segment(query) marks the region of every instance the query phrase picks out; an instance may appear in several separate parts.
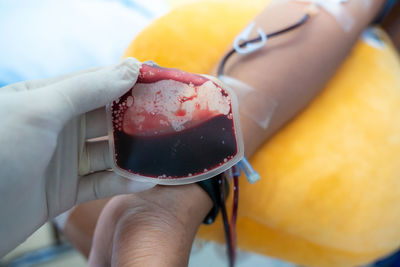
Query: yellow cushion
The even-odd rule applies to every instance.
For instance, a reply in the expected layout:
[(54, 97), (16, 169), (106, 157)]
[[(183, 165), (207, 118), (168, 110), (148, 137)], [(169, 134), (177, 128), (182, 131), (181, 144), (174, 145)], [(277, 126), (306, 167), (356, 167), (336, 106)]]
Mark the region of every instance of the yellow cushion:
[(138, 35), (125, 52), (124, 57), (130, 56), (134, 56), (141, 61), (152, 60), (165, 67), (178, 68), (191, 72), (200, 73), (209, 73), (218, 62), (230, 45), (233, 39), (237, 34), (256, 14), (260, 6), (254, 5), (244, 5), (237, 2), (229, 4), (223, 1), (205, 3), (197, 3), (186, 5), (173, 10), (168, 14), (154, 22)]
[[(272, 256), (307, 266), (353, 266), (368, 262), (396, 249), (400, 243), (400, 65), (398, 57), (384, 34), (379, 32), (386, 42), (384, 49), (377, 49), (360, 41), (334, 78), (308, 108), (257, 152), (251, 162), (263, 177), (257, 184), (250, 185), (242, 178), (241, 183), (240, 206), (238, 224), (238, 246), (243, 249)], [(153, 23), (132, 42), (125, 55), (136, 57), (140, 60), (153, 60), (164, 67), (174, 67), (197, 73), (209, 73), (217, 63), (238, 33), (260, 10), (265, 1), (251, 5), (235, 2), (214, 1), (207, 3), (195, 3), (181, 6)], [(201, 226), (199, 234), (204, 239), (224, 242), (221, 223), (219, 218), (213, 226)]]

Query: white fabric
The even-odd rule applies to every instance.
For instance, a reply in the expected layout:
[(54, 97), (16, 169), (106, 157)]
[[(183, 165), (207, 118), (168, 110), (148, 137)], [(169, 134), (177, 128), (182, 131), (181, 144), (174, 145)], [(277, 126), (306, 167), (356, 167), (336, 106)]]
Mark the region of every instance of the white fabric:
[[(140, 191), (152, 188), (153, 184), (130, 181), (107, 170), (109, 166), (107, 141), (85, 143), (86, 133), (86, 118), (90, 117), (79, 115), (101, 107), (119, 97), (135, 84), (141, 64), (135, 59), (129, 58), (113, 66), (88, 70), (83, 72), (53, 79), (23, 82), (0, 88), (0, 120), (3, 124), (0, 128), (0, 199), (0, 235), (3, 240), (0, 244), (0, 257), (23, 241), (46, 221), (82, 202), (114, 195)], [(78, 169), (83, 169), (87, 172), (78, 176)], [(80, 161), (87, 166), (79, 166)], [(97, 123), (106, 123), (104, 119)]]
[(0, 7), (0, 58), (0, 86), (30, 79), (42, 79), (56, 76), (86, 68), (112, 64), (120, 59), (125, 50), (138, 33), (154, 19), (166, 13), (170, 9), (165, 0), (55, 0), (0, 0)]
[(53, 219), (53, 221), (57, 227), (60, 231), (63, 231), (68, 221), (69, 216), (72, 212), (74, 209), (75, 208), (71, 208), (71, 209), (64, 212), (59, 215)]

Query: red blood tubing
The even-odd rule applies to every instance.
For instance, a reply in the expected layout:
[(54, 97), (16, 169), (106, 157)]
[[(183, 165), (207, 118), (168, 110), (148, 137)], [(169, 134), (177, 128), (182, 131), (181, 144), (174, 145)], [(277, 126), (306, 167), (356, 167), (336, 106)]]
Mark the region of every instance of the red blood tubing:
[(243, 156), (243, 143), (239, 123), (237, 99), (232, 90), (214, 78), (190, 73), (175, 69), (170, 69), (152, 65), (142, 64), (137, 82), (133, 88), (120, 98), (107, 106), (107, 112), (109, 128), (110, 152), (113, 159), (113, 168), (116, 173), (131, 179), (145, 181), (150, 181), (160, 184), (182, 184), (194, 182), (212, 177), (226, 170), (238, 162)]

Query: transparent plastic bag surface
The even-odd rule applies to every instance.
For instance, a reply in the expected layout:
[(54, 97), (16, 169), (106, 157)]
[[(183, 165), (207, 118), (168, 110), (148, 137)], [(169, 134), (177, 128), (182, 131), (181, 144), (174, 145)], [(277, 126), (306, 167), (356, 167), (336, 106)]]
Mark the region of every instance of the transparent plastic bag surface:
[(138, 80), (134, 87), (119, 99), (107, 106), (107, 112), (109, 128), (110, 152), (113, 159), (113, 170), (126, 178), (144, 181), (150, 181), (160, 184), (182, 184), (194, 182), (212, 177), (226, 170), (238, 162), (243, 156), (243, 143), (239, 123), (237, 99), (232, 90), (224, 85), (213, 77), (189, 73), (176, 69), (163, 68), (155, 65), (142, 64)]

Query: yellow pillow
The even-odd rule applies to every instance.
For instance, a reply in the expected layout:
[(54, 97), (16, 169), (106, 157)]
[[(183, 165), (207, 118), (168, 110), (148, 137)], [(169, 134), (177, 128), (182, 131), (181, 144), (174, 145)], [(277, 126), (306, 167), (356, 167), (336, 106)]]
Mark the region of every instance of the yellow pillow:
[[(252, 158), (252, 164), (260, 173), (263, 179), (251, 186), (242, 178), (238, 224), (238, 245), (242, 249), (268, 255), (307, 266), (353, 266), (369, 262), (394, 250), (400, 245), (400, 68), (399, 59), (385, 34), (377, 31), (387, 44), (380, 50), (361, 41), (326, 88), (307, 109), (262, 147)], [(261, 2), (251, 6), (235, 1), (231, 3), (214, 1), (207, 3), (195, 3), (181, 6), (153, 23), (132, 42), (125, 55), (135, 57), (142, 61), (153, 60), (164, 67), (174, 67), (197, 73), (209, 73), (241, 30), (261, 9)], [(219, 218), (213, 226), (201, 226), (199, 237), (224, 243), (221, 223)]]

